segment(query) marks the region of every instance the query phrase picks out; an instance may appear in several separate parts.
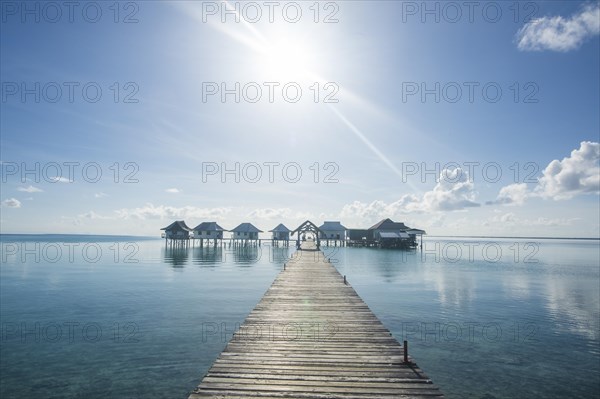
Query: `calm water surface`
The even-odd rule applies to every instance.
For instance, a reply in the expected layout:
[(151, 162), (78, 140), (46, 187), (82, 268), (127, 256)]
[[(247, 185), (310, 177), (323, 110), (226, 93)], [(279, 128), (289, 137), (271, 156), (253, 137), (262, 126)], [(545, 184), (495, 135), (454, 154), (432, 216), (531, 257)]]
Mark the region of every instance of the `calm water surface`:
[[(245, 249), (214, 248), (166, 249), (163, 241), (125, 237), (3, 236), (0, 273), (1, 348), (0, 353), (0, 398), (109, 398), (186, 398), (230, 339), (232, 332), (258, 302), (293, 249), (264, 247)], [(424, 251), (407, 252), (361, 248), (325, 248), (326, 254), (398, 340), (408, 339), (410, 353), (449, 398), (576, 397), (588, 398), (600, 396), (600, 248), (597, 240), (439, 239), (429, 237)]]

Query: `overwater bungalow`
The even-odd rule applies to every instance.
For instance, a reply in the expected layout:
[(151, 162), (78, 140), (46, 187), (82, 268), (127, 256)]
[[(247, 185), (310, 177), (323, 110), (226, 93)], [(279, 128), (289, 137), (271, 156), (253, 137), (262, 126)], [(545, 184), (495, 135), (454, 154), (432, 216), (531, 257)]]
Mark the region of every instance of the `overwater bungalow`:
[(190, 236), (192, 229), (188, 227), (184, 221), (176, 221), (160, 230), (165, 230), (161, 237), (165, 238), (167, 244), (175, 245), (176, 244), (185, 245), (189, 242)]
[(347, 228), (342, 225), (339, 221), (326, 221), (318, 228), (321, 232), (321, 240), (326, 240), (328, 246), (329, 245), (331, 240), (334, 245), (345, 245)]
[(289, 244), (291, 230), (289, 229), (284, 225), (280, 223), (280, 224), (273, 229), (268, 231), (273, 233), (272, 234), (272, 241), (273, 245), (277, 245), (280, 241), (285, 245), (283, 246), (288, 246)]
[(420, 244), (422, 247), (422, 243), (423, 235), (427, 234), (425, 230), (412, 228), (406, 231), (416, 244), (417, 237), (421, 238), (420, 239)]
[(374, 245), (373, 234), (372, 230), (366, 229), (347, 229), (347, 245), (352, 246), (370, 246)]
[(388, 218), (381, 221), (369, 228), (370, 235), (377, 246), (381, 248), (412, 248), (417, 246), (416, 240), (416, 236), (425, 234), (425, 231), (417, 229), (413, 229), (407, 226), (402, 222), (395, 222)]
[[(363, 246), (385, 248), (417, 248), (419, 237), (422, 248), (424, 230), (411, 228), (400, 222), (395, 222), (388, 218), (372, 226), (368, 229), (347, 229), (338, 221), (326, 221), (319, 227), (309, 221), (304, 222), (293, 232), (281, 223), (271, 230), (271, 239), (274, 246), (281, 244), (288, 247), (291, 235), (298, 234), (297, 244), (299, 248), (301, 240), (306, 239), (307, 234), (312, 235), (318, 247), (324, 239), (328, 245), (341, 246)], [(167, 244), (176, 245), (187, 245), (190, 239), (200, 240), (200, 246), (204, 246), (204, 241), (217, 246), (224, 241), (229, 240), (229, 245), (260, 246), (259, 233), (264, 232), (250, 223), (242, 223), (232, 230), (231, 238), (224, 238), (224, 232), (228, 231), (215, 222), (203, 222), (192, 229), (187, 226), (184, 221), (176, 221), (168, 226), (161, 229)]]
[(193, 239), (200, 239), (200, 246), (203, 246), (204, 240), (206, 240), (208, 244), (209, 240), (213, 240), (213, 245), (216, 246), (218, 241), (222, 241), (223, 237), (223, 232), (227, 231), (215, 222), (204, 222), (201, 223), (193, 229)]
[(259, 229), (250, 223), (243, 223), (231, 230), (232, 234), (231, 238), (232, 238), (234, 245), (260, 244), (258, 234), (264, 231)]

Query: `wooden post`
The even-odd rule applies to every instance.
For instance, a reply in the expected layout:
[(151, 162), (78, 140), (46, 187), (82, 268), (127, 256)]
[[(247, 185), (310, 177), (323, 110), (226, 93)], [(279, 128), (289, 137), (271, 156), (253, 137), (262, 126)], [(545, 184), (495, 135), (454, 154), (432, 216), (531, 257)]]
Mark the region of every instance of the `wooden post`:
[(404, 363), (408, 363), (408, 347), (407, 340), (404, 340), (403, 343), (403, 349), (404, 359)]

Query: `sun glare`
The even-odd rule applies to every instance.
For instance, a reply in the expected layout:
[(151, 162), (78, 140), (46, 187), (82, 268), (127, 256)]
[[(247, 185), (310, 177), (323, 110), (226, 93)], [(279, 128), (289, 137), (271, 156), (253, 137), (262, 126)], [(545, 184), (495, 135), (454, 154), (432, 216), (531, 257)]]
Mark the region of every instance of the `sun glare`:
[(265, 46), (264, 50), (260, 56), (263, 71), (269, 78), (281, 80), (296, 81), (304, 81), (309, 79), (314, 75), (316, 64), (312, 51), (304, 43), (281, 39), (272, 45)]

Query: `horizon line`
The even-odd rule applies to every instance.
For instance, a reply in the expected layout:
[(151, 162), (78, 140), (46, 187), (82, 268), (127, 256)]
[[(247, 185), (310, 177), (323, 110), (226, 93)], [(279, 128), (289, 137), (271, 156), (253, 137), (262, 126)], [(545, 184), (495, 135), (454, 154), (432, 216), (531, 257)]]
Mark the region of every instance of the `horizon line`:
[[(425, 234), (426, 237), (432, 238), (491, 238), (514, 239), (554, 239), (577, 240), (600, 240), (600, 237), (570, 237), (548, 236), (498, 236), (476, 235), (429, 235)], [(82, 233), (0, 233), (0, 236), (87, 236), (110, 237), (128, 237), (137, 238), (164, 239), (159, 236), (138, 235), (124, 234), (104, 234)]]

